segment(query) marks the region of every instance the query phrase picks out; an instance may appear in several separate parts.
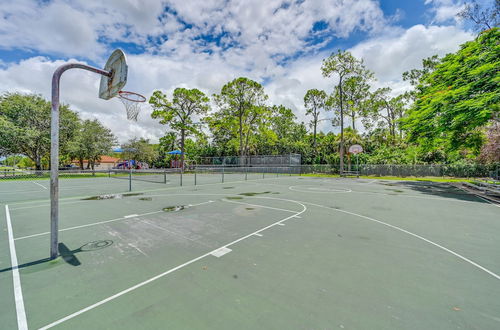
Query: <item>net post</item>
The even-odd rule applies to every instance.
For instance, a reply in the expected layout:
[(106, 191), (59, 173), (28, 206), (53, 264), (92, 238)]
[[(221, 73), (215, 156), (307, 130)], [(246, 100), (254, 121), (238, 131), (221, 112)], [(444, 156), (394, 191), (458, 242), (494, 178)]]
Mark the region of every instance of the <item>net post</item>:
[(248, 168), (249, 167), (245, 167), (245, 182), (247, 180)]
[(164, 170), (164, 184), (168, 183), (167, 182), (166, 174), (166, 170)]
[(195, 168), (194, 173), (194, 184), (196, 187), (197, 183), (197, 173)]
[(180, 174), (180, 185), (182, 188), (183, 184), (183, 172), (181, 169)]
[(108, 178), (111, 178), (111, 169), (108, 168)]
[(221, 179), (222, 181), (220, 182), (224, 183), (224, 167), (222, 167), (222, 174)]
[(266, 178), (265, 177), (265, 168), (262, 168), (262, 179)]
[(129, 192), (133, 191), (132, 190), (132, 168), (129, 168)]

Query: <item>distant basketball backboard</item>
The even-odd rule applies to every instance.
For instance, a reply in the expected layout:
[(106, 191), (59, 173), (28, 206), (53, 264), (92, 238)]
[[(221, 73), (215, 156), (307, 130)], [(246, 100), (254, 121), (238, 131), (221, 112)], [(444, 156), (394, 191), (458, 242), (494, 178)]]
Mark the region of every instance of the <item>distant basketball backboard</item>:
[(349, 153), (353, 154), (357, 154), (362, 152), (363, 150), (363, 148), (359, 145), (356, 144), (349, 147)]
[(103, 76), (101, 78), (99, 92), (99, 97), (106, 100), (117, 96), (119, 91), (121, 91), (126, 84), (127, 80), (127, 76), (128, 68), (125, 55), (122, 50), (116, 49), (111, 55), (108, 60), (104, 68), (104, 70), (112, 73), (111, 77)]

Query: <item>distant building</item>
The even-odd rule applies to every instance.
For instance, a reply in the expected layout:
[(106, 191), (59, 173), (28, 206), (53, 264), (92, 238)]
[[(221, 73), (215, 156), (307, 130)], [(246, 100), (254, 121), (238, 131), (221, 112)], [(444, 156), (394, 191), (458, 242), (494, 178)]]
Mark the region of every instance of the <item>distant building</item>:
[[(117, 165), (121, 160), (121, 159), (114, 157), (103, 155), (100, 157), (100, 161), (95, 163), (95, 169), (98, 170), (105, 170), (113, 168), (117, 166)], [(72, 160), (72, 164), (76, 165), (79, 168), (80, 164), (78, 160)], [(87, 168), (88, 160), (83, 160), (84, 169), (86, 169)]]

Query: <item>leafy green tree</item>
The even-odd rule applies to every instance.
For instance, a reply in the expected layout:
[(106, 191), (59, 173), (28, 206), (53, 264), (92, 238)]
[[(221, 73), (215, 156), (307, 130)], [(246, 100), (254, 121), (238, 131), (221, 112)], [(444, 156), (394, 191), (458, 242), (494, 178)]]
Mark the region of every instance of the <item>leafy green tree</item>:
[(126, 143), (121, 146), (123, 150), (123, 158), (129, 160), (133, 160), (139, 162), (144, 162), (150, 164), (156, 159), (158, 158), (158, 150), (151, 144), (150, 144), (148, 139), (140, 138), (133, 138)]
[(321, 110), (328, 110), (327, 104), (328, 96), (323, 90), (311, 89), (306, 92), (306, 94), (304, 97), (304, 103), (306, 110), (306, 115), (312, 115), (312, 119), (310, 123), (313, 129), (313, 149), (316, 149), (316, 144), (317, 126), (319, 121), (319, 117), (321, 113)]
[[(50, 154), (50, 128), (51, 104), (40, 96), (33, 94), (7, 93), (0, 96), (0, 149), (9, 154), (23, 154), (30, 158), (35, 164), (37, 170), (42, 169), (42, 159)], [(60, 106), (60, 147), (61, 153), (64, 153), (68, 143), (73, 137), (79, 124), (79, 118), (77, 114), (69, 109), (67, 105)]]
[(500, 45), (498, 41), (500, 37), (500, 29), (496, 28), (481, 33), (475, 40), (463, 44), (457, 52), (446, 56), (437, 64), (434, 70), (420, 79), (416, 89), (416, 101), (408, 111), (408, 115), (403, 121), (404, 127), (408, 132), (410, 141), (432, 145), (424, 140), (430, 140), (447, 139), (450, 150), (457, 150), (464, 147), (470, 148), (478, 155), (481, 144), (480, 139), (481, 132), (477, 129), (493, 121), (498, 120), (500, 97), (498, 90), (500, 79), (499, 66), (500, 68)]
[[(349, 116), (351, 120), (352, 130), (356, 130), (355, 123), (356, 119), (360, 116), (363, 116), (366, 112), (366, 107), (368, 100), (370, 96), (370, 86), (367, 82), (372, 79), (373, 75), (371, 72), (367, 72), (365, 76), (358, 75), (347, 78), (345, 81), (343, 89), (345, 97), (345, 101), (346, 111)], [(338, 93), (338, 90), (335, 91)]]
[(181, 168), (184, 168), (184, 146), (186, 136), (193, 134), (200, 134), (200, 125), (194, 122), (195, 116), (201, 116), (207, 113), (210, 108), (209, 103), (209, 99), (204, 93), (197, 89), (176, 88), (173, 94), (173, 98), (171, 102), (167, 99), (167, 96), (158, 90), (154, 92), (149, 101), (153, 108), (151, 117), (155, 119), (160, 119), (161, 124), (169, 125), (170, 129), (180, 132)]
[(83, 169), (83, 163), (84, 159), (88, 159), (87, 168), (94, 169), (95, 163), (99, 161), (101, 156), (110, 153), (112, 150), (112, 146), (116, 143), (116, 139), (110, 129), (109, 129), (104, 126), (96, 119), (92, 120), (84, 120), (81, 124), (73, 140), (68, 143), (67, 152), (71, 159), (78, 159), (81, 169)]
[(214, 95), (214, 99), (219, 109), (211, 118), (218, 117), (216, 120), (217, 125), (211, 125), (217, 127), (220, 131), (221, 125), (225, 125), (234, 133), (234, 128), (236, 128), (236, 134), (238, 138), (238, 145), (239, 155), (243, 158), (249, 152), (248, 147), (251, 135), (259, 129), (259, 125), (264, 121), (269, 114), (269, 109), (264, 105), (268, 97), (265, 93), (261, 84), (247, 78), (240, 77), (224, 85), (221, 90), (220, 94)]
[(324, 60), (321, 68), (323, 76), (328, 78), (336, 74), (339, 79), (337, 84), (338, 92), (338, 104), (340, 112), (340, 124), (341, 128), (340, 137), (340, 172), (343, 173), (344, 157), (344, 139), (343, 135), (344, 131), (344, 125), (343, 121), (345, 98), (343, 89), (343, 85), (346, 79), (354, 76), (367, 77), (371, 72), (365, 68), (362, 60), (356, 59), (350, 52), (338, 50), (340, 51), (331, 55), (326, 59)]
[[(367, 127), (374, 126), (383, 128), (387, 128), (391, 138), (391, 142), (395, 142), (398, 131), (401, 138), (402, 136), (402, 131), (400, 128), (400, 121), (404, 116), (406, 108), (405, 95), (401, 95), (394, 97), (391, 96), (391, 89), (387, 87), (377, 89), (371, 96), (369, 104), (369, 110), (366, 111), (366, 118), (365, 122)], [(373, 123), (368, 123), (370, 119)]]

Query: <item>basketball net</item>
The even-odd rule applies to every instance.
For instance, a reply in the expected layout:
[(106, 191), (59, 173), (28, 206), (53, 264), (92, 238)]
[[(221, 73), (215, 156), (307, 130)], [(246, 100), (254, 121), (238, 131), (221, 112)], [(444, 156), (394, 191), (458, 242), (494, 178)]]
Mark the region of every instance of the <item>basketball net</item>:
[(126, 108), (127, 115), (127, 119), (130, 120), (136, 121), (142, 105), (146, 101), (145, 97), (137, 93), (125, 91), (121, 91), (117, 94), (120, 100)]

